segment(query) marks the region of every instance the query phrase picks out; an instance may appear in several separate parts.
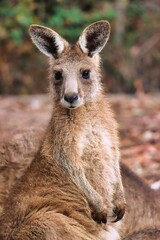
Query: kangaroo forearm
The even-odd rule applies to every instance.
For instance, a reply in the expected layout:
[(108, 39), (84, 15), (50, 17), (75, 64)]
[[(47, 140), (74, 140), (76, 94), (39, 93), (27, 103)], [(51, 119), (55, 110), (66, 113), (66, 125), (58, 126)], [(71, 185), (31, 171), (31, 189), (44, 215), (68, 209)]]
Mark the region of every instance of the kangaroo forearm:
[(85, 195), (89, 203), (95, 210), (100, 209), (102, 210), (104, 206), (103, 201), (103, 199), (101, 195), (94, 189), (87, 179), (83, 170), (84, 169), (78, 169), (78, 171), (74, 169), (74, 174), (70, 176), (74, 182), (78, 187)]
[[(55, 158), (55, 159), (58, 165), (66, 171), (69, 175), (71, 179), (75, 184), (78, 188), (86, 197), (90, 206), (94, 209), (96, 210), (99, 209), (103, 209), (104, 205), (103, 204), (103, 200), (102, 198), (89, 182), (85, 174), (84, 169), (81, 164), (82, 164), (82, 161), (79, 155), (80, 154), (75, 154), (77, 150), (77, 145), (76, 147), (73, 141), (72, 146), (75, 146), (71, 149), (73, 150), (67, 149), (62, 149), (58, 151), (61, 153), (60, 154), (58, 158), (59, 159)], [(56, 151), (59, 149), (55, 149), (55, 151)], [(56, 152), (55, 153), (56, 156)]]
[(81, 167), (73, 166), (73, 163), (67, 165), (67, 170), (72, 180), (76, 185), (85, 195), (90, 205), (96, 209), (103, 209), (104, 205), (103, 204), (103, 200), (101, 196), (99, 194), (91, 185), (87, 179), (85, 175), (84, 171)]

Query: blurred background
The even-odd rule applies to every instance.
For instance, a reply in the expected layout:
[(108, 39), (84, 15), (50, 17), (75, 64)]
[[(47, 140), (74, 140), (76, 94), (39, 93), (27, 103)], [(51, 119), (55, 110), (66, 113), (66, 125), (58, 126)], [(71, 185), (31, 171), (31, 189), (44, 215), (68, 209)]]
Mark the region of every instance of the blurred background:
[(44, 56), (32, 44), (28, 34), (28, 26), (33, 23), (51, 27), (71, 42), (75, 42), (83, 29), (89, 24), (97, 20), (106, 19), (111, 23), (112, 30), (110, 39), (102, 54), (104, 71), (103, 80), (109, 92), (114, 93), (133, 93), (137, 92), (156, 93), (160, 90), (160, 72), (159, 68), (160, 52), (160, 29), (159, 25), (160, 15), (160, 0), (103, 0), (99, 1), (95, 0), (76, 0), (72, 1), (66, 0), (52, 0), (48, 1), (40, 0), (0, 0), (0, 94), (25, 94), (42, 93), (47, 92), (47, 62)]

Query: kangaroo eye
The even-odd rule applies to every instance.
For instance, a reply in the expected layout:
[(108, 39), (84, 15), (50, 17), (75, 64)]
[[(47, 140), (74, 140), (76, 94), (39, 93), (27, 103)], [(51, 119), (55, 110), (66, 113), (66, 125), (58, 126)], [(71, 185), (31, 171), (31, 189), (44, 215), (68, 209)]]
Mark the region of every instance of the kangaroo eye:
[(89, 79), (90, 75), (90, 70), (84, 70), (82, 73), (82, 77), (85, 79)]
[(62, 72), (60, 71), (56, 71), (55, 74), (55, 80), (61, 80), (62, 78)]

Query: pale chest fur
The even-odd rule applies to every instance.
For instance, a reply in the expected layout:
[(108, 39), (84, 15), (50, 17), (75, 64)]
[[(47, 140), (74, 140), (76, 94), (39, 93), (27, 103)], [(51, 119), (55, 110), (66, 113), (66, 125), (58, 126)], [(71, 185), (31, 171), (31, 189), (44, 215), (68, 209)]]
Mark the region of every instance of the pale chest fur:
[[(82, 160), (82, 163), (86, 173), (86, 175), (88, 179), (92, 184), (97, 191), (106, 198), (107, 198), (108, 194), (108, 191), (112, 191), (112, 186), (110, 190), (110, 188), (117, 180), (115, 173), (117, 168), (118, 168), (119, 156), (119, 152), (116, 145), (111, 136), (105, 127), (97, 125), (94, 125), (94, 127), (91, 123), (86, 129), (84, 127), (84, 130), (79, 137), (78, 145), (80, 156)], [(98, 181), (98, 186), (97, 183), (97, 179)]]
[(79, 140), (77, 141), (79, 150), (82, 158), (83, 158), (85, 154), (88, 154), (93, 156), (96, 157), (96, 156), (99, 157), (103, 156), (104, 157), (103, 153), (105, 152), (111, 158), (113, 158), (113, 153), (112, 148), (114, 144), (107, 130), (103, 126), (95, 125), (90, 124), (90, 125), (83, 129), (83, 131), (79, 137)]
[(76, 122), (76, 118), (72, 121), (67, 120), (65, 125), (63, 120), (63, 125), (58, 124), (55, 132), (53, 146), (53, 156), (56, 161), (61, 161), (61, 165), (67, 168), (68, 161), (72, 161), (74, 165), (82, 167), (88, 180), (97, 192), (107, 199), (109, 195), (112, 197), (112, 194), (108, 194), (109, 192), (113, 193), (113, 185), (117, 183), (117, 175), (116, 173), (119, 166), (119, 153), (116, 141), (111, 131), (107, 128), (106, 123), (99, 118), (94, 116), (94, 118), (89, 118), (84, 120), (84, 118), (79, 119)]
[(110, 168), (112, 173), (112, 165), (119, 161), (119, 154), (116, 141), (115, 143), (113, 138), (105, 126), (100, 125), (98, 122), (92, 122), (89, 124), (87, 124), (80, 127), (76, 125), (71, 125), (67, 128), (62, 126), (57, 131), (54, 136), (53, 145), (53, 156), (57, 158), (57, 161), (59, 158), (63, 158), (63, 155), (69, 159), (71, 158), (76, 161), (81, 161), (81, 163), (86, 170), (92, 169), (92, 170), (98, 167), (97, 171), (101, 169)]

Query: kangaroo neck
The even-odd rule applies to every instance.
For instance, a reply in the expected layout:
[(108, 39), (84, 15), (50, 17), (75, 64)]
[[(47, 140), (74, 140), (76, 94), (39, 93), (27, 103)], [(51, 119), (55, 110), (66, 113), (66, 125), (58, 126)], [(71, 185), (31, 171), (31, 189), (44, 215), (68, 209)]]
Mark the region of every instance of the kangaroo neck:
[(90, 125), (93, 120), (93, 119), (97, 119), (99, 114), (94, 110), (101, 107), (100, 106), (101, 101), (97, 102), (91, 102), (76, 109), (71, 110), (69, 109), (64, 108), (60, 106), (54, 106), (51, 119), (46, 133), (45, 140), (43, 144), (43, 148), (48, 149), (48, 150), (52, 155), (52, 149), (54, 145), (59, 146), (59, 142), (60, 142), (62, 146), (64, 142), (64, 145), (73, 139), (76, 139), (77, 142), (79, 138), (83, 133), (89, 124)]
[(55, 106), (53, 110), (51, 119), (49, 124), (48, 127), (42, 147), (42, 152), (45, 156), (46, 154), (52, 158), (53, 154), (53, 149), (54, 151), (54, 155), (56, 156), (65, 148), (76, 146), (80, 136), (84, 130), (86, 125), (89, 121), (88, 120), (88, 114), (87, 110), (85, 106), (82, 106), (76, 109), (72, 110), (63, 108), (60, 106)]
[(91, 119), (92, 119), (92, 115), (93, 115), (95, 111), (94, 110), (96, 107), (97, 103), (93, 102), (88, 103), (90, 104), (86, 104), (75, 109), (67, 109), (60, 106), (56, 106), (53, 110), (51, 121), (56, 127), (59, 126), (66, 124), (71, 125), (78, 125), (80, 126), (85, 123), (87, 124), (87, 121)]

